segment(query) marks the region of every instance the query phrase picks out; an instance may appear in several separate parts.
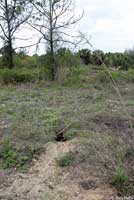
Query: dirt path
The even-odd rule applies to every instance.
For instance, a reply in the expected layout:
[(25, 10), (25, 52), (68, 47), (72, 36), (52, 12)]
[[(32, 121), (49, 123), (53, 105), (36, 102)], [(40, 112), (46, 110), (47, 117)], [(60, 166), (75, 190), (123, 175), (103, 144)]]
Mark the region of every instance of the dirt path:
[(68, 141), (64, 143), (48, 143), (46, 148), (46, 152), (41, 155), (38, 161), (34, 160), (32, 166), (27, 174), (23, 174), (17, 173), (16, 175), (12, 175), (8, 176), (8, 180), (0, 174), (1, 179), (0, 184), (0, 199), (3, 200), (109, 200), (114, 193), (114, 191), (107, 185), (103, 183), (95, 176), (95, 172), (89, 170), (88, 172), (82, 172), (78, 165), (75, 169), (72, 167), (69, 169), (62, 169), (56, 165), (55, 158), (67, 152), (74, 149), (74, 144), (73, 139), (72, 141)]

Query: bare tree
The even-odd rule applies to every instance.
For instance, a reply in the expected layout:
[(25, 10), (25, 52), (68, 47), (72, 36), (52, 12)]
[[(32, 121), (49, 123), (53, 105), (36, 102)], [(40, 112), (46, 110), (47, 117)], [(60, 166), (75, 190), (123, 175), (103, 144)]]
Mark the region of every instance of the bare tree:
[(44, 39), (47, 43), (48, 48), (50, 53), (50, 75), (51, 80), (55, 80), (56, 71), (55, 56), (55, 46), (61, 42), (75, 44), (78, 42), (67, 39), (71, 37), (72, 36), (67, 33), (67, 28), (68, 28), (72, 25), (76, 24), (82, 17), (83, 13), (79, 16), (77, 18), (74, 11), (74, 7), (73, 0), (31, 0), (31, 2), (35, 9), (35, 13), (34, 14), (33, 19), (29, 24), (36, 30), (41, 34), (41, 39)]
[(32, 10), (29, 5), (28, 7), (29, 2), (28, 1), (20, 0), (1, 0), (0, 5), (0, 38), (3, 42), (3, 44), (6, 48), (7, 60), (7, 64), (9, 68), (13, 68), (14, 65), (13, 60), (13, 42), (15, 39), (15, 34), (16, 32), (20, 27), (23, 24), (28, 20), (31, 15)]

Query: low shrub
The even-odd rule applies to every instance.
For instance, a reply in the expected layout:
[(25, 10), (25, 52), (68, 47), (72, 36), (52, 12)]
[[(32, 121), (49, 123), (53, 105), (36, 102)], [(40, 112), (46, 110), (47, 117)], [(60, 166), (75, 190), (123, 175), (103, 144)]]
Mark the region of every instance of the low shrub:
[(4, 84), (15, 83), (13, 84), (18, 83), (34, 82), (37, 80), (39, 80), (43, 78), (43, 76), (41, 72), (36, 70), (37, 69), (32, 70), (28, 69), (17, 69), (15, 68), (11, 70), (9, 69), (1, 69), (0, 72), (0, 83)]
[(129, 68), (128, 72), (127, 73), (127, 80), (131, 82), (134, 82), (134, 69)]
[(15, 68), (20, 68), (18, 69), (23, 68), (28, 68), (26, 69), (37, 68), (38, 66), (37, 60), (36, 56), (32, 56), (17, 54), (15, 54), (14, 59), (14, 64)]
[(85, 80), (87, 79), (85, 78), (86, 76), (89, 72), (89, 68), (84, 66), (79, 66), (77, 67), (72, 67), (69, 71), (68, 75), (65, 80), (63, 85), (67, 87), (75, 86), (77, 87), (81, 87), (81, 86), (83, 87), (88, 85), (85, 83), (89, 83)]
[(67, 153), (63, 156), (60, 158), (56, 160), (58, 166), (63, 167), (67, 167), (72, 165), (74, 161), (74, 156), (72, 152), (68, 152), (70, 153)]
[(4, 169), (15, 168), (19, 170), (21, 170), (25, 169), (25, 167), (29, 162), (30, 161), (32, 160), (32, 152), (29, 150), (28, 149), (23, 151), (23, 149), (21, 152), (16, 149), (11, 147), (12, 146), (7, 145), (2, 149), (0, 151), (0, 168)]
[(129, 183), (129, 178), (126, 172), (122, 168), (118, 168), (113, 176), (112, 181), (112, 185), (116, 187), (118, 191), (120, 191), (122, 193), (126, 192), (126, 187)]
[[(120, 81), (124, 81), (133, 82), (134, 80), (134, 71), (133, 69), (129, 69), (128, 71), (117, 70), (104, 69), (105, 70), (100, 70), (97, 76), (97, 80), (100, 82), (106, 84), (104, 83), (109, 83), (113, 81), (120, 82)], [(110, 71), (108, 72), (107, 70), (108, 70)]]
[(106, 83), (110, 82), (110, 78), (108, 73), (105, 71), (99, 71), (99, 73), (97, 75), (97, 80), (100, 82), (105, 84)]

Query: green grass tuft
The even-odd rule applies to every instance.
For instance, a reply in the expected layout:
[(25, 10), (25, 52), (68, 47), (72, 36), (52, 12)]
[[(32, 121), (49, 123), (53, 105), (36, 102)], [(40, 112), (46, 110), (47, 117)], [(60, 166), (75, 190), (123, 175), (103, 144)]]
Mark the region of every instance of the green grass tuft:
[(68, 167), (72, 165), (74, 161), (74, 154), (73, 156), (72, 152), (68, 152), (70, 153), (67, 153), (63, 156), (60, 158), (56, 160), (58, 166), (63, 167)]
[(127, 174), (122, 168), (118, 168), (115, 173), (112, 180), (112, 185), (116, 187), (119, 192), (120, 190), (123, 194), (124, 191), (125, 193), (126, 187), (127, 186), (129, 182), (129, 178)]

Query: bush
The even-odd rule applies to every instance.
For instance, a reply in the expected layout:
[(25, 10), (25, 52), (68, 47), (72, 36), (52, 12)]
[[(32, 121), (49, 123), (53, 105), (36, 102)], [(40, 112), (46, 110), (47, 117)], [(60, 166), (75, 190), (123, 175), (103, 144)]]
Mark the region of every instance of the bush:
[(102, 83), (106, 83), (110, 82), (110, 78), (108, 73), (107, 72), (103, 70), (104, 71), (99, 71), (99, 73), (97, 75), (97, 80)]
[(73, 67), (69, 70), (68, 75), (65, 80), (64, 82), (64, 86), (68, 87), (73, 86), (79, 87), (84, 86), (82, 87), (87, 86), (86, 81), (86, 75), (88, 74), (89, 70), (89, 68), (87, 67), (82, 67), (84, 66), (78, 67), (71, 66)]
[[(2, 149), (0, 151), (0, 168), (6, 169), (11, 168), (16, 168), (20, 170), (24, 169), (24, 168), (26, 165), (27, 164), (32, 160), (32, 152), (30, 152), (30, 150), (25, 151), (25, 154), (22, 149), (22, 152), (17, 151), (17, 149), (15, 149), (8, 145), (7, 145)], [(27, 155), (26, 153), (27, 151)]]
[(128, 70), (127, 77), (128, 81), (133, 82), (134, 82), (134, 69), (129, 68), (131, 69)]
[(74, 160), (74, 155), (70, 152), (66, 154), (62, 157), (56, 160), (58, 165), (58, 166), (63, 167), (67, 167), (72, 165)]
[(126, 188), (126, 187), (129, 183), (129, 178), (125, 171), (121, 168), (118, 168), (113, 176), (112, 183), (112, 185), (116, 187), (118, 191), (122, 192), (123, 194), (125, 192)]
[(16, 83), (20, 83), (33, 82), (37, 80), (39, 80), (43, 78), (42, 73), (37, 71), (36, 69), (34, 70), (26, 69), (22, 68), (24, 69), (17, 69), (15, 68), (11, 70), (9, 69), (1, 69), (0, 72), (0, 82), (3, 84)]
[(113, 70), (107, 69), (109, 70), (109, 74), (108, 71), (105, 69), (101, 70), (100, 70), (97, 76), (97, 80), (101, 82), (102, 83), (110, 83), (112, 81), (117, 81), (115, 82), (124, 81), (133, 82), (134, 80), (134, 71), (133, 69), (129, 69), (128, 71), (117, 70)]
[(18, 69), (23, 68), (28, 68), (26, 69), (31, 68), (36, 68), (37, 66), (37, 60), (36, 56), (30, 56), (17, 54), (14, 56), (14, 64), (15, 68), (20, 68)]
[(72, 68), (72, 66), (76, 67), (80, 66), (80, 58), (78, 54), (71, 52), (71, 50), (65, 48), (61, 48), (56, 52), (55, 59), (56, 63), (58, 67), (63, 67), (61, 68), (65, 67)]

